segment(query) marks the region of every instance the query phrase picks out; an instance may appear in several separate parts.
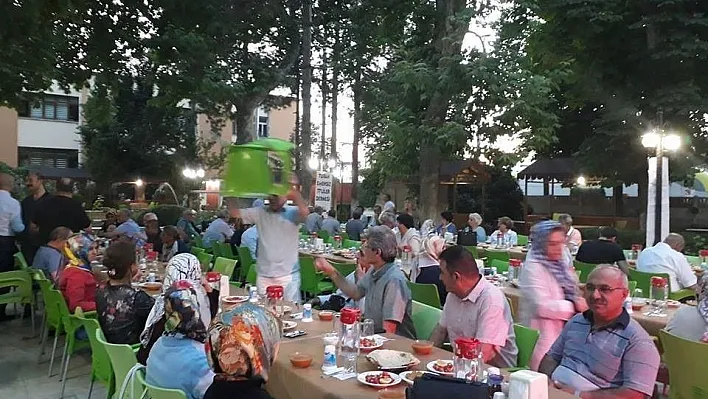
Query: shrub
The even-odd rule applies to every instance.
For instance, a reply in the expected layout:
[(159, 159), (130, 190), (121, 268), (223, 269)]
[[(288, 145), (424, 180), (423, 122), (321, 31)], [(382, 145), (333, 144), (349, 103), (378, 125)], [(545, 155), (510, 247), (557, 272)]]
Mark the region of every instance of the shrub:
[[(708, 236), (696, 233), (686, 232), (682, 232), (685, 242), (684, 254), (689, 255), (697, 256), (700, 250), (704, 249), (708, 249)], [(642, 244), (643, 247), (646, 242), (646, 232), (637, 230), (623, 229), (618, 229), (618, 236), (617, 243), (624, 249), (631, 249), (631, 244)], [(580, 230), (584, 241), (598, 238), (600, 228), (585, 228)]]

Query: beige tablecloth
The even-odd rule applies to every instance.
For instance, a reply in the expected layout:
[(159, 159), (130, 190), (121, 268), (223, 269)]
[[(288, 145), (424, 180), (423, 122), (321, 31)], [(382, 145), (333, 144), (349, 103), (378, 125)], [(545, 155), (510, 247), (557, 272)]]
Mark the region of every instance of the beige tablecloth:
[(328, 254), (320, 254), (322, 253), (314, 254), (306, 251), (300, 250), (298, 254), (302, 255), (318, 257), (322, 257), (330, 261), (337, 263), (345, 263), (356, 264), (356, 259), (348, 258), (340, 256)]
[[(518, 259), (525, 260), (526, 256), (526, 252), (522, 251), (522, 247), (518, 246), (513, 247), (508, 249), (510, 258), (514, 259)], [(486, 257), (487, 250), (487, 246), (477, 246), (479, 257)], [(500, 249), (496, 251), (501, 251)]]

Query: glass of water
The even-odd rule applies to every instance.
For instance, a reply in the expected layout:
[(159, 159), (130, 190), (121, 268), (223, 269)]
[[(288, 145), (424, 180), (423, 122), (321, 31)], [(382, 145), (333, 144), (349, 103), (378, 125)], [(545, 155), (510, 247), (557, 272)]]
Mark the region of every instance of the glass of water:
[(365, 319), (361, 325), (361, 337), (369, 337), (374, 335), (375, 334), (374, 325), (374, 321), (371, 319)]

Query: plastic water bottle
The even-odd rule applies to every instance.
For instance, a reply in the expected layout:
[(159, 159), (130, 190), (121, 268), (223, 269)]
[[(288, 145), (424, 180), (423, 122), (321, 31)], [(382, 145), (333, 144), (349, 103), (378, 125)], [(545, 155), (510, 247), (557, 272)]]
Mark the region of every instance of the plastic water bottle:
[(341, 310), (340, 319), (340, 323), (341, 327), (339, 336), (338, 349), (338, 359), (337, 364), (344, 369), (344, 373), (357, 373), (357, 360), (359, 353), (359, 345), (360, 335), (359, 320), (361, 313), (360, 309), (345, 308)]
[(631, 291), (625, 299), (623, 305), (628, 314), (632, 314), (633, 312), (632, 306), (633, 302), (631, 295)]

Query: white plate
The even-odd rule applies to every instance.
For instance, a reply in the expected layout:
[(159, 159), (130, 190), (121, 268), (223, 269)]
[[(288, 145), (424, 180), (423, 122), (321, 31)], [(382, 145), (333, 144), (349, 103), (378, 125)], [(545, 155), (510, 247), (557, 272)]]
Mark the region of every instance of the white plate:
[(433, 366), (434, 366), (436, 362), (441, 361), (452, 365), (454, 361), (450, 360), (445, 360), (437, 359), (439, 360), (432, 361), (427, 364), (426, 369), (432, 372), (443, 375), (452, 376), (454, 375), (454, 371), (449, 373), (447, 373), (440, 371), (436, 370)]
[[(360, 340), (358, 344), (358, 345), (361, 350), (369, 351), (377, 349), (382, 347), (384, 343), (384, 340), (374, 337), (376, 338), (373, 338), (376, 344), (374, 346), (370, 346), (366, 347), (361, 346), (361, 338)], [(367, 338), (369, 337), (364, 337)]]
[(373, 387), (380, 388), (384, 388), (394, 386), (400, 383), (402, 379), (399, 375), (395, 374), (396, 373), (387, 372), (389, 376), (393, 379), (393, 382), (389, 384), (376, 384), (370, 383), (366, 381), (366, 377), (372, 375), (377, 375), (382, 373), (384, 371), (370, 371), (368, 372), (360, 373), (357, 377), (358, 381), (366, 385)]
[(399, 374), (399, 375), (402, 379), (402, 380), (411, 385), (415, 384), (413, 379), (408, 378), (411, 373), (416, 372), (421, 372), (425, 374), (431, 374), (430, 372), (417, 370), (413, 370), (411, 371), (406, 371)]
[(223, 302), (233, 304), (245, 302), (249, 300), (249, 296), (227, 296), (222, 299)]
[(284, 306), (280, 306), (282, 314), (283, 313), (290, 313), (292, 311), (292, 307), (287, 305), (282, 305)]
[(283, 321), (283, 330), (291, 330), (297, 327), (297, 323), (293, 321), (289, 321), (285, 320), (287, 321)]

